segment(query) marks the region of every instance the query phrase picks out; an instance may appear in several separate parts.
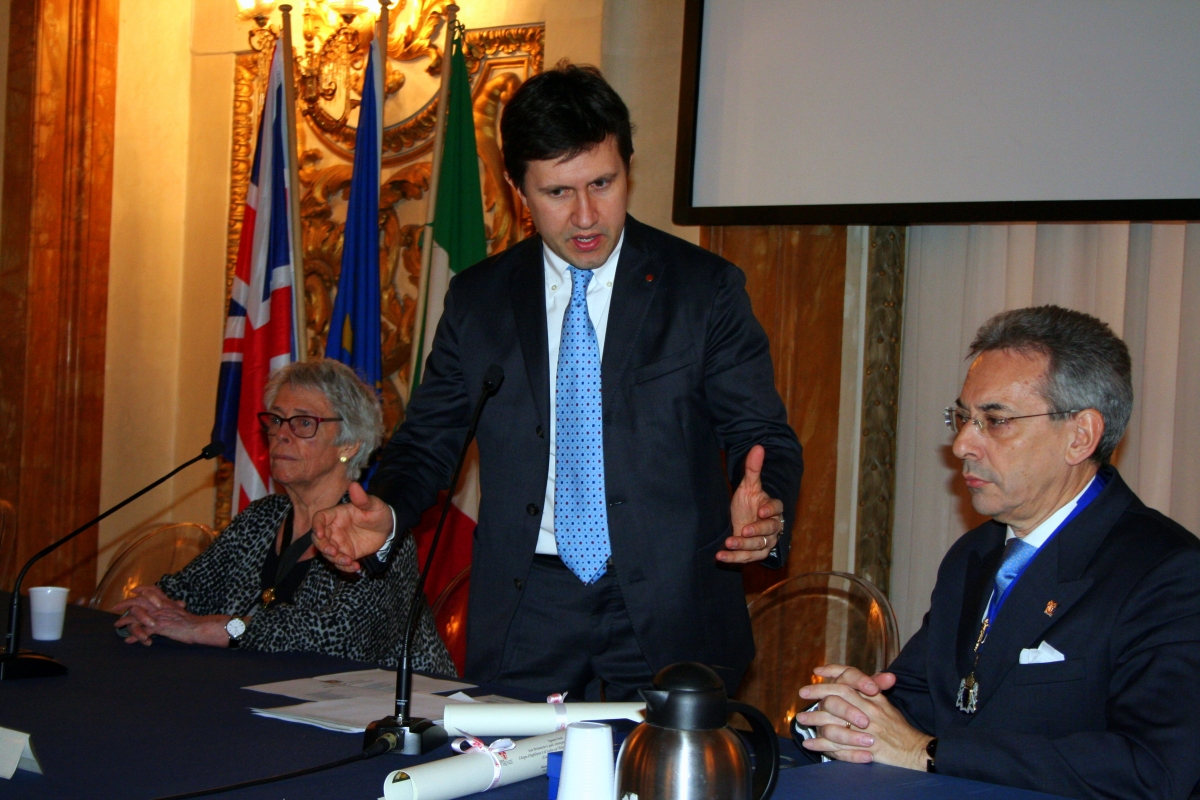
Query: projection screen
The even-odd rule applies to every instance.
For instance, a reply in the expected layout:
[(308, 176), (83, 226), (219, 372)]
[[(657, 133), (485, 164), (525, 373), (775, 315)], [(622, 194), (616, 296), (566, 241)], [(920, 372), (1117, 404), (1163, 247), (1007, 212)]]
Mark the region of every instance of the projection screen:
[(904, 224), (942, 222), (1200, 218), (1200, 2), (1191, 0), (687, 0), (674, 212), (678, 224)]

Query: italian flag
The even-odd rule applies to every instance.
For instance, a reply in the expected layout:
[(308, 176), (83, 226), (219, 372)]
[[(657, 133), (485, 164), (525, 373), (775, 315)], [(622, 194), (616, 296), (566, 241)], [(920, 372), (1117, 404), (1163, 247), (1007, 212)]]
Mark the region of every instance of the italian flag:
[[(412, 390), (419, 385), (424, 363), (430, 352), (435, 331), (443, 311), (445, 294), (451, 277), (487, 257), (487, 249), (470, 83), (460, 35), (455, 40), (450, 65), (450, 83), (444, 143), (439, 175), (433, 229), (433, 249), (423, 306), (415, 327), (415, 345), (420, 355), (414, 366)], [(474, 531), (479, 512), (478, 458), (472, 452), (464, 469), (425, 588), (427, 598), (432, 606), (450, 582), (470, 565)], [(424, 564), (444, 499), (444, 493), (436, 505), (427, 511), (413, 533), (420, 564)], [(466, 653), (451, 652), (461, 674)]]

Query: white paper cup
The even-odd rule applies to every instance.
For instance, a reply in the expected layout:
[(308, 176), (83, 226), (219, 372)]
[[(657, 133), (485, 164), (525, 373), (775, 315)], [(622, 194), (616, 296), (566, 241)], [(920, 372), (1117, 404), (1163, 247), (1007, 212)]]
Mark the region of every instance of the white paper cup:
[(614, 765), (612, 731), (610, 725), (594, 722), (577, 722), (568, 724), (557, 800), (612, 800), (613, 793)]
[(48, 641), (61, 639), (69, 590), (63, 587), (34, 587), (29, 590), (32, 630), (32, 638), (36, 640)]

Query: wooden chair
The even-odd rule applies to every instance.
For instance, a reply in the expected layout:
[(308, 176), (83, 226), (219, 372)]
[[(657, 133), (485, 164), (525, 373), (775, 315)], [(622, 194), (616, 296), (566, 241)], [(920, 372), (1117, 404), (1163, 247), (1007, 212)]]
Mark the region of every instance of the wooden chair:
[(465, 666), (467, 612), (470, 577), (470, 567), (468, 566), (452, 579), (436, 600), (432, 608), (436, 627), (444, 642), (454, 663), (459, 675), (464, 674)]
[(882, 670), (899, 654), (899, 636), (895, 615), (886, 596), (870, 582), (853, 575), (837, 572), (820, 572), (803, 574), (774, 585), (748, 605), (757, 653), (737, 692), (737, 698), (762, 710), (774, 724), (778, 733), (785, 736), (798, 709), (798, 689), (821, 680), (812, 674), (815, 667), (828, 663), (851, 665), (871, 675)]
[(155, 524), (143, 533), (136, 536), (114, 557), (91, 599), (89, 606), (94, 609), (109, 610), (118, 603), (132, 596), (132, 590), (136, 587), (155, 583), (165, 574), (177, 572), (208, 547), (215, 540), (215, 534), (208, 526), (197, 523)]
[(5, 500), (0, 500), (0, 590), (10, 591), (14, 580), (17, 567), (16, 560), (17, 549), (15, 509), (11, 503)]

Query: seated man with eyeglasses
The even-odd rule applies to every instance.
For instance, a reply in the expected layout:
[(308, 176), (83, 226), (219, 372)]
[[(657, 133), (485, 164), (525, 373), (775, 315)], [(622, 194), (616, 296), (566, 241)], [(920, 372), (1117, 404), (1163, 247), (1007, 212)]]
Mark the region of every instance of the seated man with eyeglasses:
[[(409, 536), (397, 547), (378, 574), (346, 575), (315, 554), (310, 528), (313, 513), (349, 501), (351, 493), (364, 491), (354, 484), (382, 436), (382, 419), (378, 396), (348, 366), (327, 358), (293, 363), (276, 371), (264, 389), (264, 411), (257, 415), (269, 446), (271, 478), (277, 491), (246, 506), (208, 549), (177, 573), (163, 576), (156, 584), (134, 588), (134, 596), (111, 609), (125, 614), (114, 623), (129, 641), (149, 645), (155, 635), (190, 644), (272, 651), (309, 651), (396, 666), (417, 577), (415, 546)], [(452, 675), (456, 672), (427, 607), (422, 609), (415, 642), (414, 662), (417, 669)]]
[(971, 347), (972, 364), (957, 402), (945, 411), (975, 510), (994, 519), (960, 537), (942, 561), (924, 623), (886, 672), (871, 676), (838, 664), (816, 669), (821, 682), (799, 690), (806, 712), (797, 715), (792, 732), (806, 755), (859, 763), (876, 762), (1079, 798), (1196, 798), (1200, 792), (1200, 543), (1190, 532), (1140, 501), (1109, 462), (1130, 417), (1133, 399), (1129, 349), (1103, 322), (1080, 312), (1046, 306), (1000, 313), (980, 329)]

